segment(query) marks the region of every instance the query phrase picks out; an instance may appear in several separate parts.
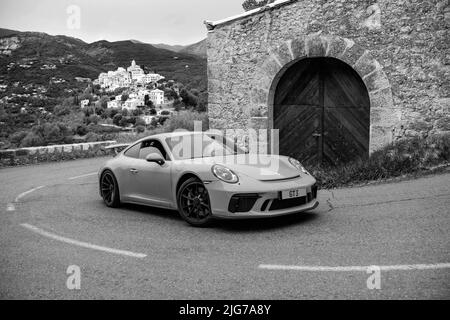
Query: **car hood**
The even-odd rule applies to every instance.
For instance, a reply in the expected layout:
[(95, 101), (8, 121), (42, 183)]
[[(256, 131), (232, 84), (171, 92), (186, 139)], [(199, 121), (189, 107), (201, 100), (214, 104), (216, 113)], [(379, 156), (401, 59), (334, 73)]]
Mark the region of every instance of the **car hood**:
[(273, 155), (231, 155), (231, 156), (186, 160), (186, 162), (209, 165), (220, 164), (229, 168), (239, 175), (244, 175), (257, 180), (263, 181), (286, 180), (301, 177), (303, 174), (290, 164), (288, 157)]

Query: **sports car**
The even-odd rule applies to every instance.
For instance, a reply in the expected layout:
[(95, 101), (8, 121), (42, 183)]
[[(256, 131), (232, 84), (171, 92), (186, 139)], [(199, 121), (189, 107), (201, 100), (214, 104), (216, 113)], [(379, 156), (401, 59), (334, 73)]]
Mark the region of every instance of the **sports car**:
[(128, 146), (105, 164), (99, 171), (99, 186), (100, 194), (106, 206), (116, 208), (123, 203), (127, 203), (178, 210), (182, 218), (191, 225), (199, 227), (207, 226), (216, 218), (229, 218), (234, 219), (271, 217), (303, 212), (314, 209), (318, 206), (316, 181), (298, 160), (284, 156), (252, 154), (238, 147), (235, 142), (222, 136), (209, 133), (182, 132), (150, 136)]

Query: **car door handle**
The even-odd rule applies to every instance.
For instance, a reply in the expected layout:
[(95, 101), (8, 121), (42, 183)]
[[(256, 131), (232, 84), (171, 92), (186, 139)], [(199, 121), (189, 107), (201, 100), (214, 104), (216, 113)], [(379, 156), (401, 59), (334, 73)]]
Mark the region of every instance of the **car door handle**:
[(139, 171), (135, 169), (131, 169), (130, 172), (133, 174), (137, 174)]

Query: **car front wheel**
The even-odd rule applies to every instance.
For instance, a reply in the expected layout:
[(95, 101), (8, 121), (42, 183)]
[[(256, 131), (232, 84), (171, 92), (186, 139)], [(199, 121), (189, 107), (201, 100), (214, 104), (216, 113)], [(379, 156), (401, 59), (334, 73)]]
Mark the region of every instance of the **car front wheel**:
[(210, 201), (208, 191), (202, 182), (195, 178), (190, 178), (182, 184), (178, 192), (177, 199), (179, 212), (183, 219), (190, 224), (196, 227), (205, 227), (211, 224), (213, 218), (212, 215)]
[(120, 206), (120, 195), (117, 181), (114, 175), (111, 171), (105, 171), (102, 175), (100, 181), (101, 194), (104, 201), (107, 206), (112, 208), (116, 208)]

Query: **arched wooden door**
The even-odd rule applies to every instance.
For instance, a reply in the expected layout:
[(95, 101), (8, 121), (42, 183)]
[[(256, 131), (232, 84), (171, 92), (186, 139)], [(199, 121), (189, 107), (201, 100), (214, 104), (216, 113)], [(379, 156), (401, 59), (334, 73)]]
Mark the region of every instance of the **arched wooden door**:
[(280, 145), (280, 154), (294, 157), (308, 164), (321, 163), (335, 164), (347, 162), (358, 157), (368, 157), (369, 153), (370, 125), (370, 99), (364, 83), (355, 70), (343, 62), (333, 58), (310, 58), (299, 61), (289, 68), (282, 77), (277, 86), (274, 99), (273, 117), (275, 129), (279, 129)]

